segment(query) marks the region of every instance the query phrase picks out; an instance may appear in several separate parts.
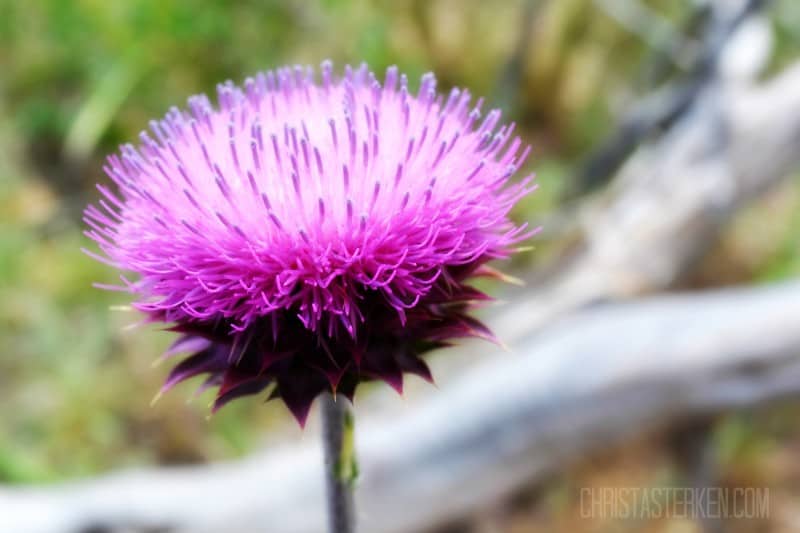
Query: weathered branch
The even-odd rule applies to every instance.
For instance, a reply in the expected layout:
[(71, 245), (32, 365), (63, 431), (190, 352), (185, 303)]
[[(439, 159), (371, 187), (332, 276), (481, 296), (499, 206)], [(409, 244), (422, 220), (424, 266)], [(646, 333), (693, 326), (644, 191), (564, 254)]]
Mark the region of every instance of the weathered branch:
[(608, 193), (592, 202), (577, 215), (583, 228), (582, 241), (576, 253), (552, 275), (538, 282), (519, 303), (507, 306), (502, 313), (495, 313), (491, 321), (499, 338), (510, 342), (564, 313), (589, 303), (640, 294), (667, 288), (697, 261), (741, 207), (790, 174), (800, 161), (800, 66), (799, 62), (766, 85), (758, 86), (720, 83), (700, 96), (700, 101), (657, 142), (643, 147), (625, 164)]
[[(636, 303), (597, 306), (564, 320), (546, 332), (522, 338), (513, 351), (482, 363), (420, 405), (408, 405), (404, 413), (360, 424), (357, 446), (363, 473), (357, 489), (360, 530), (375, 533), (412, 532), (443, 523), (500, 498), (586, 452), (602, 448), (657, 425), (684, 418), (800, 394), (800, 282), (769, 287), (704, 294), (660, 297)], [(185, 531), (269, 531), (273, 533), (316, 533), (325, 529), (324, 499), (317, 442), (278, 449), (238, 462), (207, 466), (120, 473), (94, 480), (47, 488), (0, 490), (0, 530), (36, 533), (169, 528)]]
[[(681, 66), (687, 72), (685, 77), (654, 92), (632, 106), (623, 116), (611, 135), (588, 156), (570, 182), (570, 194), (584, 193), (595, 189), (606, 182), (633, 151), (655, 131), (666, 129), (691, 108), (703, 92), (714, 85), (718, 63), (731, 39), (743, 23), (758, 13), (767, 4), (767, 0), (738, 0), (712, 3), (710, 22), (696, 53)], [(657, 24), (655, 20), (648, 25), (637, 20), (646, 18), (649, 9), (637, 2), (614, 0), (596, 0), (596, 4), (621, 21), (628, 20), (628, 27), (640, 28), (640, 33), (657, 42), (674, 43), (687, 41), (673, 36), (666, 39), (658, 35), (667, 35), (672, 31), (666, 23)]]

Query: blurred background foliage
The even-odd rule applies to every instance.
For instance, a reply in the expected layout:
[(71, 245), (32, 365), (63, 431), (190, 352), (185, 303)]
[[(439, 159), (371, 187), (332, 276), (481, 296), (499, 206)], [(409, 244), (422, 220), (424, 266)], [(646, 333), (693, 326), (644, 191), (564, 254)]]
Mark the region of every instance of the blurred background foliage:
[[(172, 105), (182, 105), (190, 94), (213, 91), (216, 83), (285, 63), (368, 62), (375, 71), (395, 63), (414, 80), (427, 70), (436, 71), (442, 89), (463, 85), (507, 111), (535, 148), (530, 166), (536, 169), (541, 188), (516, 214), (532, 220), (560, 207), (575, 169), (589, 149), (604, 139), (625, 107), (667, 79), (681, 75), (680, 67), (660, 57), (675, 32), (692, 32), (686, 25), (700, 0), (652, 0), (639, 2), (651, 15), (656, 31), (644, 35), (620, 24), (590, 0), (525, 1), (439, 0), (204, 1), (188, 0), (0, 0), (0, 414), (0, 481), (18, 483), (53, 481), (136, 464), (198, 462), (240, 455), (271, 438), (264, 430), (288, 419), (280, 406), (238, 401), (208, 420), (206, 396), (189, 403), (191, 389), (184, 386), (149, 406), (167, 370), (150, 366), (167, 344), (169, 336), (150, 327), (129, 331), (137, 316), (108, 309), (128, 303), (124, 295), (92, 289), (92, 281), (111, 282), (114, 273), (79, 252), (89, 242), (81, 234), (81, 209), (95, 196), (94, 183), (107, 181), (100, 170), (105, 155), (131, 139)], [(800, 273), (800, 181), (795, 179), (759, 202), (740, 217), (686, 285), (698, 287), (785, 278)], [(719, 427), (719, 448), (726, 461), (740, 469), (765, 460), (764, 449), (800, 447), (800, 427), (783, 411), (763, 417), (734, 416)], [(769, 10), (776, 43), (770, 70), (775, 71), (800, 54), (800, 2), (779, 0)], [(546, 491), (549, 509), (560, 509), (566, 480), (557, 480)], [(618, 460), (634, 468), (636, 454)]]

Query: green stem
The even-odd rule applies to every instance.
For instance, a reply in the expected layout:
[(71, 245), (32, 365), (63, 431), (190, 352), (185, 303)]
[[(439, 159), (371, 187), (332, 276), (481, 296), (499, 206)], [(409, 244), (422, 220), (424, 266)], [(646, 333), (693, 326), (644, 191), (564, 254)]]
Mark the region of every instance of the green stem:
[(353, 489), (358, 473), (354, 445), (354, 417), (346, 399), (340, 396), (336, 398), (327, 393), (322, 396), (322, 423), (324, 455), (325, 462), (328, 517), (330, 533), (353, 533), (355, 529), (353, 498)]

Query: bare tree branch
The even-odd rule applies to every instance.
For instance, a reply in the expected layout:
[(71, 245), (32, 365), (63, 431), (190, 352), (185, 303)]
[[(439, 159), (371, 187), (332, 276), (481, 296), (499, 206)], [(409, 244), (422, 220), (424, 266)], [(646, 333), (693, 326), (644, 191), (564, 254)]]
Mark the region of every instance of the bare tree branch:
[(768, 84), (757, 87), (722, 82), (702, 94), (698, 103), (659, 140), (640, 149), (628, 160), (608, 192), (592, 201), (576, 217), (582, 227), (582, 241), (573, 255), (560, 265), (557, 272), (539, 281), (524, 298), (490, 318), (499, 338), (509, 342), (575, 308), (598, 301), (641, 294), (667, 288), (698, 260), (741, 207), (787, 176), (800, 162), (800, 66), (799, 62)]
[[(440, 525), (500, 498), (584, 454), (667, 422), (800, 394), (800, 282), (775, 286), (704, 294), (659, 297), (637, 303), (601, 306), (581, 312), (540, 334), (521, 338), (514, 350), (477, 366), (423, 404), (409, 407), (400, 415), (362, 422), (357, 443), (363, 475), (357, 488), (360, 530), (375, 533), (406, 533)], [(160, 528), (197, 532), (227, 532), (314, 533), (324, 530), (324, 499), (317, 442), (277, 449), (236, 463), (119, 473), (94, 480), (46, 488), (0, 490), (0, 530), (31, 533), (150, 530)]]
[[(716, 65), (730, 39), (745, 21), (759, 12), (769, 0), (735, 0), (729, 1), (713, 2), (707, 29), (698, 50), (690, 60), (682, 61), (681, 66), (686, 72), (684, 79), (661, 88), (634, 105), (624, 114), (612, 135), (589, 154), (570, 184), (572, 195), (584, 193), (597, 188), (605, 183), (639, 144), (654, 132), (667, 128), (689, 110), (703, 92), (714, 84)], [(648, 11), (638, 1), (624, 0), (596, 0), (596, 4), (603, 7), (617, 19), (625, 21), (658, 42), (664, 40), (657, 36), (670, 32), (658, 25), (659, 31), (655, 31), (642, 21)], [(673, 37), (667, 42), (680, 42), (686, 40)]]

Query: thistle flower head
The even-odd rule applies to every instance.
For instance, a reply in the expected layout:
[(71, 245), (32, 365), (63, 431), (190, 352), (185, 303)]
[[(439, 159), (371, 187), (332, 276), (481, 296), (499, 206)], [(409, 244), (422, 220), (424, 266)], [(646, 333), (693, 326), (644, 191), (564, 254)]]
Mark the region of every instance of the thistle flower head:
[(510, 255), (515, 244), (532, 233), (507, 218), (514, 203), (532, 189), (529, 178), (516, 183), (508, 181), (528, 155), (510, 126), (499, 126), (499, 110), (481, 116), (481, 101), (471, 107), (469, 92), (453, 88), (447, 97), (437, 95), (433, 74), (423, 75), (418, 91), (410, 91), (406, 77), (391, 66), (381, 82), (364, 65), (337, 78), (326, 61), (317, 80), (312, 68), (283, 68), (249, 77), (241, 88), (230, 82), (219, 85), (216, 108), (205, 95), (188, 98), (188, 111), (172, 107), (163, 120), (150, 122), (151, 133), (141, 133), (138, 147), (126, 144), (104, 167), (118, 190), (98, 186), (103, 198), (85, 210), (87, 232), (102, 252), (91, 256), (137, 276), (118, 287), (136, 295), (135, 306), (153, 321), (169, 323), (181, 335), (166, 355), (190, 354), (172, 370), (163, 389), (201, 373), (208, 376), (203, 386), (218, 388), (214, 409), (239, 396), (257, 393), (274, 384), (271, 397), (281, 397), (302, 424), (315, 396), (326, 389), (352, 396), (359, 382), (378, 378), (401, 390), (404, 371), (431, 378), (420, 355), (459, 336), (491, 337), (486, 328), (466, 314), (475, 302), (489, 298), (465, 283), (469, 276), (493, 273), (484, 263)]

